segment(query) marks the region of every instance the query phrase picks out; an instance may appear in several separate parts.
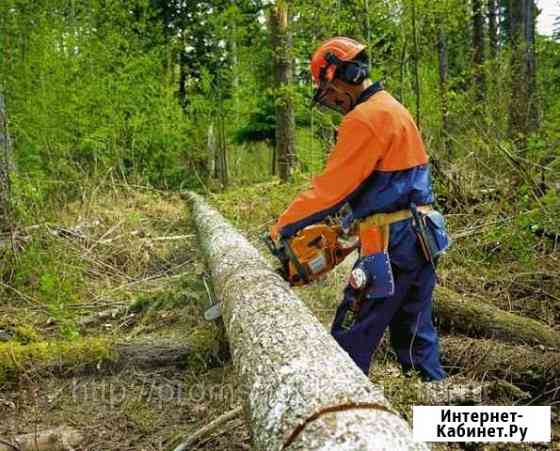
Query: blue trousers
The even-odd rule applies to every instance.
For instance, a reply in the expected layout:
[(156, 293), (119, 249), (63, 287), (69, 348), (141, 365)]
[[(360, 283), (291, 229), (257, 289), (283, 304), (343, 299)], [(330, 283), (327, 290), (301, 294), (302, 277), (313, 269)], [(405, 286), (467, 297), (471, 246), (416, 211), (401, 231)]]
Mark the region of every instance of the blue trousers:
[(380, 341), (387, 326), (389, 325), (391, 344), (404, 371), (413, 369), (418, 371), (424, 380), (440, 380), (447, 376), (440, 363), (437, 332), (432, 321), (432, 294), (435, 283), (435, 275), (433, 267), (428, 264), (423, 264), (411, 270), (404, 271), (393, 265), (393, 274), (395, 281), (395, 292), (393, 296), (379, 299), (365, 300), (358, 315), (357, 319), (349, 330), (342, 329), (341, 325), (356, 293), (348, 284), (344, 291), (344, 298), (337, 310), (332, 326), (331, 333), (340, 345), (367, 376), (372, 356)]

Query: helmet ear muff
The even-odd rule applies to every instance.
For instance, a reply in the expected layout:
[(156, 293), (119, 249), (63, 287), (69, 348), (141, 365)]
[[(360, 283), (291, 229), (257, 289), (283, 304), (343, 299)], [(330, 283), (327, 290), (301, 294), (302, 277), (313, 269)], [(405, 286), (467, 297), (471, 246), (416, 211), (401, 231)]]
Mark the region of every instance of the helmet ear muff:
[(336, 72), (336, 77), (349, 84), (358, 85), (362, 83), (368, 76), (368, 68), (365, 63), (358, 61), (343, 61), (334, 54), (329, 52), (325, 55), (325, 59), (329, 65), (333, 65), (337, 67)]
[(346, 63), (339, 69), (340, 71), (339, 77), (344, 81), (350, 84), (355, 85), (359, 85), (367, 78), (368, 74), (368, 67), (363, 63), (355, 61), (350, 62)]

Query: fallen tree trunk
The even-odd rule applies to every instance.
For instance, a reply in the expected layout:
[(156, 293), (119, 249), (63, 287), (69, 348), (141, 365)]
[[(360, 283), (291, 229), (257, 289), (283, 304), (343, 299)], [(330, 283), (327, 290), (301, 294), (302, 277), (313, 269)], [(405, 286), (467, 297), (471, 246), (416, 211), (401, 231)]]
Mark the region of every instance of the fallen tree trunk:
[(507, 342), (519, 344), (540, 345), (554, 349), (560, 349), (560, 334), (550, 327), (536, 320), (520, 316), (500, 309), (492, 305), (469, 298), (444, 287), (437, 287), (434, 296), (434, 310), (439, 320), (439, 326), (449, 331), (453, 331), (476, 337), (492, 338)]
[(560, 385), (560, 352), (548, 352), (540, 349), (527, 346), (502, 343), (487, 339), (476, 339), (465, 337), (456, 337), (448, 336), (441, 338), (442, 358), (445, 366), (452, 372), (460, 371), (463, 375), (479, 379), (503, 379), (521, 388), (534, 394), (553, 389)]
[(235, 366), (245, 402), (245, 414), (252, 433), (254, 446), (258, 450), (304, 450), (349, 449), (372, 450), (387, 449), (402, 450), (427, 449), (426, 444), (413, 442), (409, 426), (391, 407), (381, 391), (370, 382), (288, 286), (267, 264), (255, 248), (214, 210), (208, 207), (201, 197), (192, 193), (193, 214), (203, 249), (207, 257), (217, 297), (221, 300), (223, 317)]
[(59, 428), (22, 435), (16, 437), (11, 440), (6, 440), (0, 439), (0, 451), (71, 451), (83, 441), (82, 436), (74, 429), (67, 427), (59, 427)]

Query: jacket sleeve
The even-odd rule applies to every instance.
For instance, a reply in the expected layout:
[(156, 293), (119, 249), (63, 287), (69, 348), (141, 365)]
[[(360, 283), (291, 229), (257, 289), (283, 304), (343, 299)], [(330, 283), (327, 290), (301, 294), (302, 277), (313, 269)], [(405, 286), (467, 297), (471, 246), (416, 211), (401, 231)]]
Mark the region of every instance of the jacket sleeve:
[(342, 207), (360, 187), (367, 177), (372, 173), (383, 153), (384, 146), (367, 123), (355, 117), (347, 116), (340, 125), (337, 142), (328, 158), (326, 166), (321, 174), (313, 178), (311, 189), (301, 192), (282, 214), (271, 230), (271, 237), (276, 240), (280, 237), (289, 237), (308, 225), (319, 222)]

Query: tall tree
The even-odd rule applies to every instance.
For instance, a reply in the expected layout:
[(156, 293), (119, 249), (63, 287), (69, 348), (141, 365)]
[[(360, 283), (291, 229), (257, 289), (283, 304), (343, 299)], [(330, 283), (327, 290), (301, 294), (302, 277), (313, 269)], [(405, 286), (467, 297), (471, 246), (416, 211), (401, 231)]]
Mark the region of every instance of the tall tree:
[(412, 0), (411, 16), (414, 51), (414, 83), (416, 99), (416, 122), (419, 129), (421, 126), (420, 122), (421, 120), (421, 91), (419, 69), (419, 61), (420, 55), (418, 38), (417, 23), (417, 9), (416, 0)]
[(226, 135), (225, 113), (224, 109), (223, 98), (220, 98), (219, 103), (219, 108), (217, 122), (218, 127), (217, 128), (218, 137), (217, 142), (217, 153), (215, 154), (216, 160), (216, 174), (220, 182), (223, 189), (227, 188), (229, 181), (227, 142)]
[(11, 147), (10, 137), (8, 131), (4, 97), (0, 92), (0, 232), (12, 231), (13, 221), (11, 207), (11, 196), (10, 173), (12, 168)]
[(293, 101), (290, 86), (292, 71), (292, 56), (290, 48), (291, 41), (288, 28), (288, 5), (286, 0), (277, 0), (276, 4), (271, 8), (270, 17), (271, 41), (273, 52), (274, 71), (275, 77), (274, 83), (276, 94), (276, 149), (275, 153), (278, 164), (278, 172), (282, 181), (288, 181), (291, 175), (295, 158), (295, 121)]
[(524, 26), (527, 44), (526, 53), (526, 67), (528, 84), (529, 110), (529, 130), (534, 131), (538, 129), (539, 125), (539, 112), (537, 82), (536, 59), (535, 49), (536, 45), (535, 37), (536, 33), (536, 24), (537, 8), (534, 0), (525, 0), (525, 7)]
[(488, 29), (490, 58), (494, 60), (497, 56), (498, 50), (498, 27), (497, 29), (498, 9), (497, 0), (488, 0), (487, 4), (488, 14)]
[(438, 27), (438, 48), (440, 95), (440, 98), (442, 121), (441, 133), (442, 137), (442, 146), (445, 154), (447, 154), (448, 161), (451, 161), (452, 153), (449, 138), (449, 119), (448, 96), (448, 79), (447, 44), (446, 40), (445, 23), (445, 17), (442, 13)]
[(484, 65), (484, 24), (482, 0), (472, 0), (472, 14), (473, 36), (472, 46), (473, 50), (473, 83), (475, 91), (475, 97), (476, 101), (482, 103), (485, 96), (485, 81), (483, 63)]
[(539, 123), (538, 116), (536, 73), (536, 65), (534, 48), (535, 44), (535, 8), (534, 0), (510, 0), (508, 5), (509, 11), (509, 36), (512, 49), (511, 60), (512, 95), (511, 95), (509, 120), (510, 134), (522, 149), (526, 147), (527, 135), (538, 128)]

